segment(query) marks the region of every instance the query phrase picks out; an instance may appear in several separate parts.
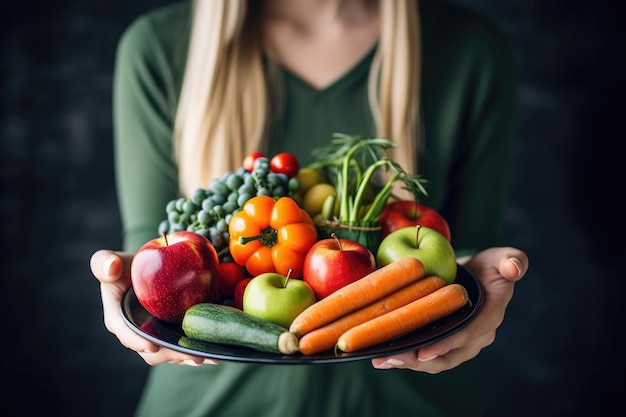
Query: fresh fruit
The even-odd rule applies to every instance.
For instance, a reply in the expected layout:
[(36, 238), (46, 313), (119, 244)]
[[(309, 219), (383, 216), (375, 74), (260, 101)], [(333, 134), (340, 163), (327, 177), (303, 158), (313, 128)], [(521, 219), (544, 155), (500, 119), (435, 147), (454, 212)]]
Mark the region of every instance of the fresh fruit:
[(222, 261), (217, 266), (217, 272), (218, 286), (220, 294), (225, 297), (230, 297), (234, 296), (234, 291), (236, 286), (239, 282), (247, 277), (245, 269), (233, 261)]
[(252, 278), (245, 288), (243, 299), (243, 311), (251, 315), (288, 328), (295, 317), (308, 307), (316, 302), (316, 297), (311, 287), (301, 279), (291, 279), (287, 276), (276, 273), (263, 273)]
[(448, 284), (454, 282), (457, 271), (456, 254), (450, 242), (440, 233), (433, 229), (419, 225), (406, 227), (392, 232), (381, 241), (376, 255), (376, 260), (379, 267), (405, 257), (415, 257), (422, 262), (426, 275), (436, 275), (442, 277)]
[(258, 151), (254, 151), (254, 152), (249, 153), (244, 159), (242, 163), (243, 168), (250, 172), (254, 171), (254, 165), (255, 161), (259, 158), (266, 158), (266, 155), (262, 152)]
[(302, 206), (307, 213), (312, 217), (314, 217), (322, 212), (322, 210), (327, 199), (331, 195), (337, 194), (335, 188), (333, 185), (325, 183), (317, 183), (310, 187), (303, 197), (302, 202)]
[(423, 204), (414, 201), (404, 200), (397, 200), (387, 204), (380, 215), (381, 238), (383, 238), (393, 231), (406, 227), (421, 225), (435, 230), (442, 234), (447, 240), (451, 241), (451, 234), (449, 226), (445, 218), (436, 210)]
[[(165, 208), (167, 218), (161, 222), (158, 228), (159, 233), (172, 233), (176, 231), (187, 230), (196, 232), (208, 238), (219, 253), (227, 248), (229, 239), (228, 228), (231, 219), (234, 214), (241, 210), (245, 203), (254, 196), (262, 195), (277, 198), (296, 194), (299, 186), (296, 178), (289, 178), (284, 174), (271, 172), (269, 159), (258, 152), (250, 154), (244, 163), (247, 168), (242, 167), (234, 172), (227, 172), (221, 177), (213, 179), (207, 188), (198, 188), (190, 198), (182, 197), (169, 201)], [(251, 161), (247, 162), (249, 157)]]
[(308, 251), (304, 261), (303, 270), (303, 280), (311, 286), (318, 300), (322, 299), (339, 289), (363, 277), (376, 269), (376, 262), (373, 254), (366, 246), (351, 240), (338, 238), (334, 233), (331, 237), (317, 241)]
[(148, 241), (138, 249), (131, 264), (131, 278), (133, 289), (140, 304), (151, 314), (155, 317), (168, 322), (181, 322), (185, 312), (191, 305), (202, 302), (214, 302), (218, 295), (217, 272), (218, 259), (216, 251), (212, 244), (204, 237), (196, 233), (187, 231), (180, 231)]
[(234, 306), (235, 307), (241, 310), (243, 310), (243, 298), (245, 291), (245, 289), (250, 281), (251, 281), (251, 278), (246, 278), (242, 280), (236, 285), (236, 286), (234, 290), (233, 302)]
[(238, 309), (213, 303), (200, 303), (190, 307), (186, 312), (182, 321), (182, 329), (187, 337), (206, 342), (245, 347), (259, 351), (286, 355), (295, 354), (298, 350), (298, 342), (296, 336), (289, 332), (284, 328), (278, 325), (250, 315)]
[(320, 171), (309, 167), (301, 167), (296, 176), (299, 182), (300, 187), (299, 191), (303, 196), (313, 185), (325, 182), (323, 175)]
[(298, 159), (293, 154), (286, 152), (282, 152), (273, 156), (270, 160), (270, 168), (272, 172), (285, 174), (290, 178), (295, 177), (298, 173), (300, 167)]

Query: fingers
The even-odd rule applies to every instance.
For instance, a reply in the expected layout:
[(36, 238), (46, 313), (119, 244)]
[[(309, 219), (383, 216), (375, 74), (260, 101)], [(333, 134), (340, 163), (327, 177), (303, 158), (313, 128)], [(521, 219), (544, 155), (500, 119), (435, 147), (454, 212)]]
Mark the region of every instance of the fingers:
[(416, 371), (425, 372), (431, 374), (437, 374), (454, 368), (467, 361), (472, 359), (478, 355), (481, 349), (481, 348), (476, 345), (469, 345), (461, 349), (455, 349), (444, 355), (428, 357), (426, 360), (422, 359), (419, 359), (408, 364), (408, 369)]
[(126, 324), (120, 310), (121, 297), (125, 289), (115, 284), (102, 283), (101, 288), (101, 295), (104, 317), (104, 322), (106, 329), (117, 337), (122, 345), (129, 349), (139, 352), (157, 352), (160, 348), (151, 342), (132, 331)]
[(378, 369), (399, 368), (425, 372), (434, 374), (453, 368), (477, 356), (482, 349), (490, 345), (495, 341), (496, 330), (503, 321), (506, 308), (513, 294), (514, 283), (519, 280), (526, 274), (529, 264), (527, 255), (521, 250), (512, 247), (489, 248), (470, 258), (463, 259), (463, 264), (467, 266), (476, 276), (485, 290), (485, 302), (479, 315), (467, 326), (458, 332), (435, 343), (423, 347), (418, 350), (388, 357), (372, 359), (372, 365)]
[(393, 368), (406, 369), (432, 374), (436, 374), (453, 368), (477, 356), (482, 349), (492, 343), (495, 338), (495, 334), (486, 334), (473, 340), (471, 335), (458, 333), (435, 344), (426, 346), (416, 351), (412, 351), (386, 357), (376, 358), (372, 359), (372, 366), (378, 369), (389, 369)]
[(101, 294), (103, 306), (105, 326), (107, 330), (115, 335), (123, 346), (138, 353), (144, 360), (148, 364), (152, 366), (162, 363), (167, 363), (196, 366), (203, 364), (217, 364), (218, 361), (189, 355), (169, 349), (163, 348), (142, 337), (133, 331), (126, 323), (120, 311), (120, 300), (125, 290), (123, 286), (118, 285), (119, 281), (114, 283), (101, 283)]
[(124, 293), (130, 285), (130, 265), (132, 258), (132, 254), (102, 249), (97, 251), (91, 256), (90, 265), (93, 274), (101, 283), (100, 288), (104, 319), (106, 329), (117, 337), (123, 346), (134, 351), (151, 353), (158, 352), (159, 347), (151, 342), (139, 336), (126, 325), (120, 310), (120, 303)]
[(529, 265), (528, 256), (524, 252), (514, 248), (503, 248), (504, 253), (499, 262), (499, 271), (501, 275), (508, 279), (516, 281), (522, 278), (527, 272)]
[(121, 278), (130, 278), (130, 266), (133, 255), (125, 252), (118, 252), (102, 249), (95, 252), (90, 259), (90, 267), (93, 274), (100, 282), (113, 282), (118, 280)]
[(214, 359), (198, 357), (178, 352), (166, 348), (162, 348), (155, 352), (141, 352), (139, 353), (146, 363), (152, 366), (164, 363), (167, 363), (179, 365), (193, 366), (208, 365), (215, 365), (219, 363), (219, 361)]
[(217, 364), (218, 361), (190, 355), (161, 347), (142, 337), (128, 327), (121, 312), (120, 305), (123, 295), (130, 285), (130, 266), (134, 254), (101, 249), (95, 252), (90, 259), (90, 267), (93, 274), (100, 282), (100, 288), (105, 326), (108, 331), (115, 335), (123, 346), (138, 353), (146, 363), (153, 366), (163, 363), (168, 363), (193, 366), (198, 366), (204, 364)]

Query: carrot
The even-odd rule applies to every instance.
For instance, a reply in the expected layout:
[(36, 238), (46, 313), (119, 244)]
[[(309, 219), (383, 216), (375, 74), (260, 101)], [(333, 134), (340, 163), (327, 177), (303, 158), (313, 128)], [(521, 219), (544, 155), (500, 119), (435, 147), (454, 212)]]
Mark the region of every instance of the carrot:
[(372, 272), (358, 280), (341, 288), (318, 301), (300, 313), (291, 324), (289, 330), (297, 336), (301, 336), (332, 321), (367, 305), (423, 277), (424, 273), (423, 264), (417, 258), (407, 257), (392, 262)]
[(344, 316), (336, 320), (310, 332), (302, 336), (299, 341), (299, 351), (305, 355), (309, 355), (333, 348), (336, 344), (339, 338), (344, 332), (357, 325), (396, 309), (424, 296), (446, 285), (445, 279), (437, 276), (428, 276), (408, 285), (381, 299), (376, 301), (371, 304)]
[(457, 311), (470, 300), (466, 290), (461, 284), (453, 283), (445, 286), (428, 295), (399, 308), (354, 327), (347, 331), (339, 337), (336, 347), (343, 352), (351, 352), (399, 337)]

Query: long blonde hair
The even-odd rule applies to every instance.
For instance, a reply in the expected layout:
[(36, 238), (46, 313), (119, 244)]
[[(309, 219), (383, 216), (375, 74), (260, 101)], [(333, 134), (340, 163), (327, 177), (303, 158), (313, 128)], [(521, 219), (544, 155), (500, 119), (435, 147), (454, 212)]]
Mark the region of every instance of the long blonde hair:
[[(197, 187), (206, 187), (211, 180), (239, 167), (246, 153), (265, 149), (271, 109), (263, 62), (262, 42), (256, 24), (259, 1), (239, 0), (195, 0), (187, 63), (174, 128), (175, 141), (174, 150), (179, 172), (180, 194), (190, 196)], [(410, 172), (417, 170), (419, 96), (421, 75), (419, 21), (417, 0), (379, 1), (380, 33), (379, 43), (369, 75), (369, 100), (378, 135), (396, 141), (401, 151), (394, 154), (394, 159)]]

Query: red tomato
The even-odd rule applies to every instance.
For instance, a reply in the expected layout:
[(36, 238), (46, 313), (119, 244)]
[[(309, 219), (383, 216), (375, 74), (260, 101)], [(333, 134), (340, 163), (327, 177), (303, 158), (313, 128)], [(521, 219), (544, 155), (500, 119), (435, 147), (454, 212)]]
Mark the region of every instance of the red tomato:
[(243, 168), (250, 172), (254, 171), (254, 164), (255, 160), (261, 157), (267, 157), (264, 153), (257, 151), (253, 152), (252, 152), (245, 157), (242, 164)]
[(245, 291), (245, 289), (247, 285), (251, 280), (251, 278), (246, 278), (242, 280), (236, 285), (234, 292), (234, 307), (239, 308), (237, 309), (243, 310), (243, 295)]
[(217, 266), (218, 287), (221, 294), (228, 297), (234, 295), (234, 290), (238, 282), (246, 278), (246, 274), (245, 269), (234, 262), (220, 262)]
[(286, 152), (275, 154), (275, 156), (270, 160), (270, 168), (272, 172), (278, 173), (282, 173), (286, 175), (290, 178), (295, 177), (299, 170), (299, 161), (293, 154)]

